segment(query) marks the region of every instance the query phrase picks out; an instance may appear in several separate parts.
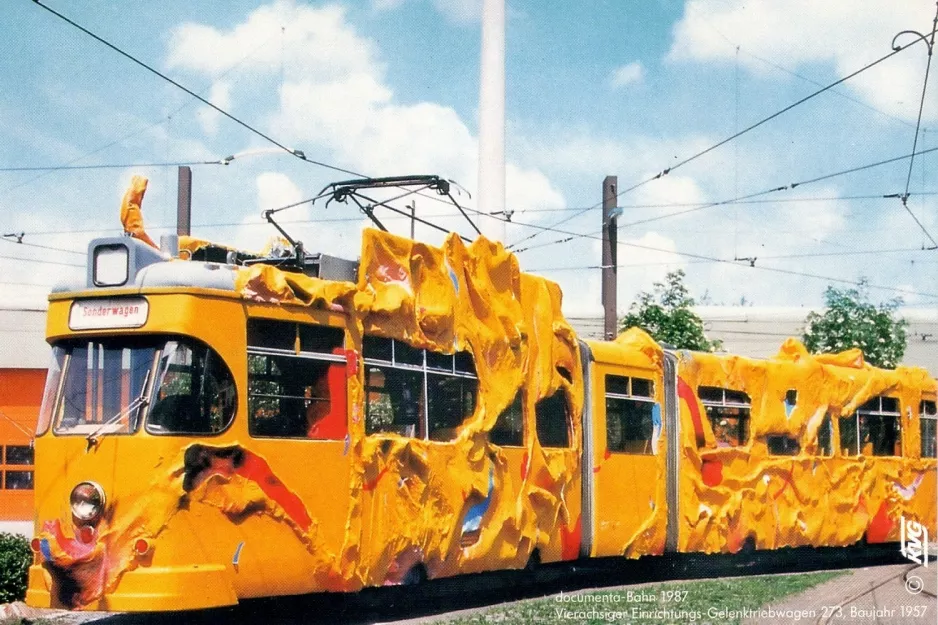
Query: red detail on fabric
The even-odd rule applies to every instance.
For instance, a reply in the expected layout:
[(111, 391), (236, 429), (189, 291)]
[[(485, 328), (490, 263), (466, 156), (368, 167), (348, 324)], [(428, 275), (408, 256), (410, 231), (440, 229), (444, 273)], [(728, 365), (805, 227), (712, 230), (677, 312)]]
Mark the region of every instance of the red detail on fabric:
[(346, 377), (351, 378), (356, 377), (358, 372), (358, 353), (354, 349), (345, 350), (346, 364)]
[(273, 473), (267, 461), (248, 450), (244, 450), (244, 462), (233, 473), (257, 483), (265, 494), (282, 507), (289, 517), (301, 527), (304, 531), (308, 531), (312, 521), (302, 501), (297, 494), (286, 487)]
[(601, 470), (601, 466), (594, 466), (593, 469), (593, 473), (596, 474)]
[(793, 482), (793, 473), (794, 467), (791, 468), (787, 474), (782, 476), (783, 484), (779, 489), (773, 496), (773, 499), (778, 499), (785, 490), (790, 486), (795, 491), (795, 486)]
[(578, 516), (572, 530), (569, 530), (566, 524), (561, 525), (561, 544), (562, 548), (561, 559), (565, 561), (578, 558), (582, 536), (582, 517)]
[(610, 450), (606, 449), (603, 456), (604, 460), (608, 460), (611, 457), (612, 453)]
[(701, 416), (698, 405), (698, 399), (694, 391), (682, 378), (678, 377), (678, 396), (686, 402), (691, 416), (694, 429), (697, 446), (700, 447), (705, 444), (705, 438), (703, 429)]
[(720, 460), (711, 458), (705, 458), (702, 463), (701, 469), (702, 479), (705, 485), (712, 487), (719, 485), (722, 481), (722, 463)]
[(363, 485), (363, 491), (371, 491), (375, 489), (380, 481), (388, 471), (388, 467), (386, 466), (380, 470), (378, 474), (374, 480), (370, 482), (365, 482)]
[(887, 542), (887, 538), (896, 523), (888, 516), (888, 504), (886, 500), (883, 500), (876, 513), (871, 520), (866, 533), (868, 543), (882, 543)]
[(95, 538), (95, 532), (94, 528), (90, 526), (85, 525), (75, 528), (77, 529), (76, 534), (78, 539), (83, 543), (87, 544), (93, 542)]
[(57, 519), (53, 521), (46, 521), (43, 527), (43, 531), (51, 534), (56, 546), (70, 558), (74, 560), (79, 560), (88, 557), (93, 551), (96, 540), (90, 543), (83, 543), (78, 540), (71, 538), (67, 538), (62, 530), (60, 521)]
[(523, 454), (522, 461), (520, 471), (522, 481), (526, 479), (529, 471), (529, 461), (530, 459), (527, 451)]
[[(327, 378), (329, 405), (329, 411), (324, 415), (320, 416), (313, 412), (322, 402), (313, 402), (307, 410), (307, 419), (311, 421), (307, 431), (307, 437), (312, 439), (331, 440), (343, 440), (347, 432), (347, 378), (348, 360), (345, 366), (340, 363), (331, 364), (328, 369)], [(345, 352), (347, 359), (349, 352)], [(351, 349), (352, 354), (356, 353)]]

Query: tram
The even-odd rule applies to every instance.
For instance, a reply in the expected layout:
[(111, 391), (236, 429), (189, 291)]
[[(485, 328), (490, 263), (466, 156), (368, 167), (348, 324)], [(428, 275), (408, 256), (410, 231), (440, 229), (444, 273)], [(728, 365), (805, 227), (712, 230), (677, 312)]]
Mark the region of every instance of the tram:
[[(497, 243), (450, 234), (439, 248), (369, 228), (357, 262), (310, 253), (288, 236), (286, 253), (248, 254), (185, 236), (157, 248), (143, 235), (139, 214), (146, 180), (136, 179), (124, 199), (123, 222), (133, 236), (96, 239), (89, 246), (86, 281), (51, 293), (46, 334), (53, 351), (36, 437), (36, 526), (26, 603), (33, 606), (122, 611), (166, 611), (226, 606), (251, 597), (337, 592), (581, 558), (663, 556), (679, 552), (734, 553), (745, 547), (838, 546), (899, 540), (902, 522), (919, 523), (934, 537), (936, 529), (936, 381), (918, 368), (877, 369), (863, 362), (862, 354), (812, 355), (791, 338), (771, 360), (666, 349), (635, 328), (608, 342), (581, 340), (561, 314), (561, 291), (555, 283), (520, 271), (517, 259)], [(327, 190), (333, 201), (359, 198), (366, 188), (417, 185), (448, 195), (444, 180), (414, 177), (340, 182)]]

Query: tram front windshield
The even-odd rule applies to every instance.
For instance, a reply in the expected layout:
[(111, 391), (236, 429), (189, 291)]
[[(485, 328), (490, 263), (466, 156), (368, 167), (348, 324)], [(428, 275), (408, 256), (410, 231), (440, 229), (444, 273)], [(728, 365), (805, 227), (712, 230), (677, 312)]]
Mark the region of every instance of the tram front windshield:
[(56, 376), (50, 371), (46, 393), (50, 400), (43, 402), (39, 426), (40, 433), (52, 422), (55, 435), (81, 435), (93, 437), (105, 434), (128, 434), (136, 432), (146, 415), (148, 433), (157, 434), (211, 434), (226, 429), (234, 415), (236, 396), (233, 377), (219, 355), (205, 345), (191, 338), (163, 337), (125, 337), (79, 341), (65, 341), (55, 346), (53, 358), (57, 365)]

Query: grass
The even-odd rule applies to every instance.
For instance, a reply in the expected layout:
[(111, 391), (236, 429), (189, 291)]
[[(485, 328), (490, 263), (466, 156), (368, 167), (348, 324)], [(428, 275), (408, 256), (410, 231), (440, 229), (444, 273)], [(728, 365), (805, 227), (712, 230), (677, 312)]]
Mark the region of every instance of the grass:
[(760, 576), (710, 580), (678, 581), (631, 588), (555, 595), (547, 598), (513, 603), (486, 609), (470, 615), (439, 621), (437, 625), (470, 625), (571, 623), (595, 625), (644, 623), (652, 625), (684, 625), (688, 623), (703, 623), (717, 625), (736, 625), (745, 617), (739, 613), (745, 608), (753, 609), (768, 605), (790, 595), (796, 594), (846, 573), (839, 571), (772, 576)]

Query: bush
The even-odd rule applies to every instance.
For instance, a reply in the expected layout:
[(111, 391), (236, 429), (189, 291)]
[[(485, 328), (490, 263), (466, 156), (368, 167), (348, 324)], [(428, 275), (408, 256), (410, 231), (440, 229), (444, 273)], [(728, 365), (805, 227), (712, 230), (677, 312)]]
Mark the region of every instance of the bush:
[(34, 559), (28, 541), (23, 535), (0, 532), (0, 603), (7, 603), (24, 600), (26, 592), (28, 569)]

